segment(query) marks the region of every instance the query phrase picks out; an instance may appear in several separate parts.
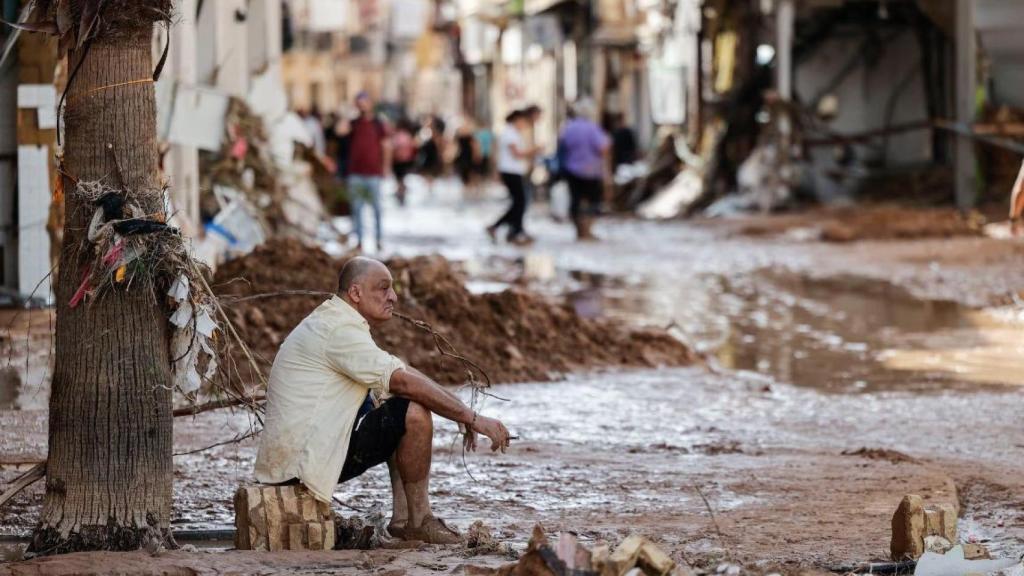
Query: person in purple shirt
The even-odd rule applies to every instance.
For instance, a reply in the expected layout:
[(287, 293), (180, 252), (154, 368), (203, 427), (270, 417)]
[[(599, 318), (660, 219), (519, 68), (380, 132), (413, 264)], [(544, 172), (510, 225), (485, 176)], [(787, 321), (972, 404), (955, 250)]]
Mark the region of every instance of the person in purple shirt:
[(567, 179), (571, 195), (570, 214), (576, 228), (578, 241), (595, 240), (591, 230), (593, 221), (600, 211), (603, 192), (603, 186), (607, 173), (608, 156), (611, 142), (609, 137), (593, 120), (595, 113), (594, 105), (588, 98), (573, 104), (574, 117), (565, 124), (559, 139), (561, 168)]

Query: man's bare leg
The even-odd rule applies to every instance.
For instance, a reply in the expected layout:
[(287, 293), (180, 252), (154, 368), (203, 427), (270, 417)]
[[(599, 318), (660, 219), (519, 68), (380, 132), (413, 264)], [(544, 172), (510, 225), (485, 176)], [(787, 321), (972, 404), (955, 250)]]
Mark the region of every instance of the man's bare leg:
[[(408, 515), (408, 527), (416, 528), (420, 526), (424, 518), (432, 516), (428, 494), (429, 474), (432, 457), (432, 438), (433, 430), (431, 413), (419, 404), (410, 401), (406, 416), (406, 431), (400, 442), (394, 459), (400, 477), (399, 481), (404, 490)], [(391, 484), (395, 486), (394, 477)]]
[(394, 536), (398, 536), (407, 525), (409, 514), (408, 502), (401, 477), (399, 473), (396, 461), (396, 457), (392, 457), (388, 462), (389, 473), (391, 481), (393, 500), (393, 511), (391, 519), (388, 525), (389, 532)]

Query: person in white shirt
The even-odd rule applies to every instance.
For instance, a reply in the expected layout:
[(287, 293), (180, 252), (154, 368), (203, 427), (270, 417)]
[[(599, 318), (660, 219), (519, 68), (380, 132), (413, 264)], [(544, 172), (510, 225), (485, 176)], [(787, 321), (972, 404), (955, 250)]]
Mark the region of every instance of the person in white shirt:
[(508, 226), (507, 239), (511, 243), (523, 244), (531, 242), (525, 232), (524, 221), (527, 204), (525, 180), (532, 160), (538, 149), (527, 145), (525, 135), (529, 127), (529, 116), (526, 112), (518, 110), (506, 116), (506, 125), (498, 140), (497, 167), (501, 180), (509, 191), (511, 203), (505, 214), (491, 226), (486, 229), (493, 242), (497, 240), (497, 231), (503, 226)]
[(432, 449), (432, 413), (465, 425), (464, 446), (475, 451), (477, 432), (491, 439), (491, 449), (505, 451), (509, 444), (509, 433), (501, 421), (478, 414), (441, 386), (380, 348), (373, 341), (369, 328), (391, 319), (396, 299), (391, 273), (383, 263), (359, 256), (348, 261), (340, 272), (338, 294), (322, 304), (289, 334), (274, 360), (267, 392), (266, 417), (255, 467), (257, 481), (270, 484), (302, 483), (317, 499), (330, 503), (335, 485), (360, 475), (370, 468), (388, 461), (393, 495), (393, 514), (387, 530), (397, 538), (440, 544), (460, 543), (461, 536), (432, 514), (428, 494)]

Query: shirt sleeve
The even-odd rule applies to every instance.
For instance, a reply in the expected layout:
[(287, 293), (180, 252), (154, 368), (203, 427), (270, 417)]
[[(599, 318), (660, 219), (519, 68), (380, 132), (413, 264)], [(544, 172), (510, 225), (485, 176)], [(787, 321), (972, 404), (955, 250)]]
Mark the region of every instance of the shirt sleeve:
[(325, 355), (332, 368), (370, 389), (388, 392), (392, 373), (405, 367), (404, 363), (396, 357), (380, 349), (373, 340), (369, 332), (361, 327), (355, 326), (340, 326), (332, 331), (325, 346)]

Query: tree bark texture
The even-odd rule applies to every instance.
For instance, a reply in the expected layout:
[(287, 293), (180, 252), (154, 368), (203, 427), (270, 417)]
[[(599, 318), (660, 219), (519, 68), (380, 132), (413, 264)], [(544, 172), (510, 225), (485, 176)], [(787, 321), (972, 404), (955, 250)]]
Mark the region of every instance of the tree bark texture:
[(87, 550), (133, 550), (159, 542), (173, 547), (169, 525), (172, 503), (172, 407), (168, 317), (163, 291), (152, 282), (135, 280), (129, 287), (118, 285), (72, 309), (68, 303), (96, 255), (85, 234), (95, 208), (76, 194), (73, 179), (104, 182), (151, 215), (164, 211), (159, 183), (154, 86), (151, 48), (152, 22), (110, 37), (98, 36), (91, 45), (69, 53), (69, 70), (78, 68), (67, 95), (65, 157), (66, 222), (59, 278), (56, 282), (57, 313), (55, 366), (50, 403), (48, 468), (43, 512), (29, 549), (33, 554), (53, 554)]

